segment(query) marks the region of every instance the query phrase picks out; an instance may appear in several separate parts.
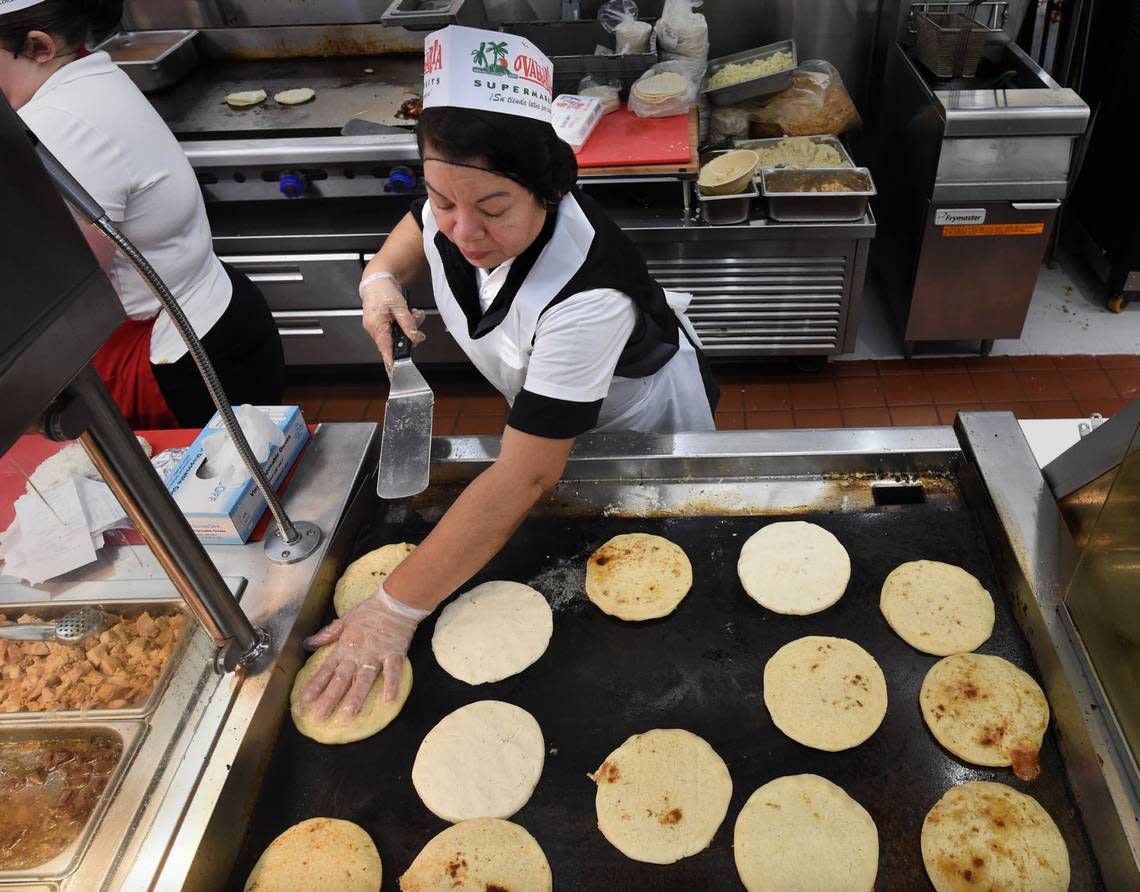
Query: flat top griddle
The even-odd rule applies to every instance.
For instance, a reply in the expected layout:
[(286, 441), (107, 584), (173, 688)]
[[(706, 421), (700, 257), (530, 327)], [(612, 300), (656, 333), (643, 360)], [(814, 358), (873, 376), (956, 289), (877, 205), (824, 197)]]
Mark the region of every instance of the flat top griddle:
[[(376, 123), (409, 126), (413, 123), (395, 116), (402, 102), (422, 92), (422, 56), (390, 55), (379, 57), (355, 57), (245, 61), (204, 60), (189, 76), (168, 90), (148, 97), (175, 135), (183, 139), (339, 135), (342, 127), (353, 117), (365, 111)], [(244, 109), (232, 109), (223, 102), (231, 92), (265, 89), (270, 98), (260, 105)], [(280, 106), (271, 98), (281, 90), (309, 87), (316, 92), (315, 100), (299, 106)]]
[[(1036, 676), (1029, 649), (1015, 622), (977, 519), (953, 497), (854, 512), (763, 516), (660, 517), (532, 516), (473, 583), (498, 578), (527, 582), (542, 591), (554, 605), (554, 634), (545, 656), (518, 677), (473, 688), (441, 671), (430, 652), (431, 619), (413, 643), (414, 689), (402, 713), (390, 727), (370, 739), (341, 747), (324, 746), (301, 736), (286, 718), (229, 885), (238, 891), (260, 853), (279, 832), (308, 817), (329, 816), (356, 821), (372, 835), (384, 863), (384, 890), (397, 890), (399, 877), (427, 841), (447, 826), (421, 805), (409, 777), (420, 740), (440, 718), (460, 706), (483, 698), (510, 701), (533, 713), (549, 747), (543, 775), (530, 802), (512, 819), (533, 833), (551, 862), (556, 890), (728, 890), (741, 888), (732, 855), (733, 823), (746, 800), (758, 786), (785, 774), (816, 773), (840, 785), (870, 812), (879, 830), (880, 854), (877, 890), (930, 890), (919, 850), (923, 816), (950, 786), (972, 780), (998, 780), (1035, 797), (1056, 821), (1070, 851), (1073, 891), (1104, 888), (1069, 788), (1051, 726), (1045, 738), (1039, 779), (1022, 783), (1008, 770), (969, 766), (943, 751), (927, 730), (917, 704), (924, 673), (939, 659), (915, 651), (890, 630), (878, 609), (879, 590), (887, 574), (901, 562), (923, 558), (956, 563), (976, 575), (995, 597), (995, 632), (979, 652), (1003, 656)], [(631, 734), (670, 726), (687, 729), (705, 738), (727, 763), (734, 784), (730, 809), (709, 849), (672, 865), (662, 866), (629, 861), (597, 831), (591, 770)], [(825, 753), (796, 744), (775, 728), (762, 702), (763, 663), (782, 645), (802, 635), (831, 635), (853, 639), (876, 657), (887, 678), (890, 705), (882, 726), (866, 743), (842, 753)], [(735, 571), (740, 545), (761, 526), (777, 519), (806, 519), (833, 531), (852, 556), (852, 578), (839, 604), (811, 617), (783, 617), (760, 608), (743, 591)], [(582, 587), (588, 554), (615, 534), (637, 531), (660, 534), (682, 546), (694, 565), (694, 587), (674, 614), (661, 620), (629, 624), (608, 617), (586, 600)], [(392, 541), (419, 541), (431, 526), (418, 517), (393, 525), (382, 514), (360, 540), (357, 554)]]

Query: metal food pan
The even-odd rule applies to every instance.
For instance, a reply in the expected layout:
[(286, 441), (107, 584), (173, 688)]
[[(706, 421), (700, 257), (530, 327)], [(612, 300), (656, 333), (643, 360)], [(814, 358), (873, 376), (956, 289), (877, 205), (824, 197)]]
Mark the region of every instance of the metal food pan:
[[(769, 218), (778, 222), (832, 222), (858, 220), (866, 213), (870, 198), (877, 194), (870, 172), (865, 168), (821, 168), (810, 170), (765, 169), (761, 171), (761, 190), (767, 202)], [(852, 191), (836, 192), (807, 192), (802, 189), (811, 179), (836, 178), (852, 185)]]
[(194, 40), (199, 32), (195, 30), (161, 30), (140, 32), (120, 32), (99, 45), (96, 49), (108, 52), (114, 62), (125, 71), (135, 84), (145, 93), (160, 91), (174, 84), (195, 67), (198, 58)]
[(754, 184), (750, 191), (726, 195), (703, 195), (697, 188), (697, 195), (703, 219), (710, 225), (728, 225), (746, 223), (750, 216), (752, 200), (758, 196), (758, 192)]
[(0, 888), (14, 881), (48, 881), (70, 874), (85, 850), (134, 758), (135, 752), (145, 733), (145, 723), (115, 720), (83, 723), (62, 723), (58, 722), (24, 723), (0, 726), (0, 741), (29, 738), (43, 740), (105, 736), (117, 737), (121, 741), (122, 747), (119, 759), (82, 830), (73, 842), (52, 859), (39, 865), (21, 870), (0, 870)]
[(9, 722), (31, 721), (68, 722), (89, 722), (96, 718), (100, 720), (127, 720), (144, 718), (152, 713), (176, 669), (186, 654), (188, 643), (196, 630), (196, 620), (190, 615), (181, 599), (157, 599), (126, 602), (105, 602), (101, 603), (77, 602), (46, 604), (40, 603), (0, 603), (0, 612), (13, 619), (23, 614), (32, 614), (48, 621), (54, 620), (73, 610), (83, 607), (94, 607), (130, 620), (146, 610), (153, 615), (172, 615), (178, 613), (186, 616), (186, 623), (172, 653), (149, 695), (136, 706), (120, 709), (103, 709), (43, 711), (0, 712), (0, 728)]
[(747, 99), (779, 92), (790, 86), (798, 63), (796, 44), (793, 38), (728, 56), (710, 60), (706, 70), (705, 83), (718, 71), (731, 63), (741, 64), (768, 57), (780, 52), (790, 52), (792, 59), (791, 67), (783, 71), (730, 85), (711, 89), (704, 87), (699, 92), (714, 105), (721, 106), (731, 105)]
[[(757, 151), (775, 146), (780, 143), (792, 139), (804, 139), (820, 145), (826, 145), (835, 149), (845, 163), (845, 167), (854, 168), (856, 165), (843, 144), (836, 136), (827, 135), (819, 136), (789, 136), (757, 139), (735, 140), (733, 144), (734, 149), (746, 149)], [(800, 169), (798, 168), (782, 168), (786, 169)]]

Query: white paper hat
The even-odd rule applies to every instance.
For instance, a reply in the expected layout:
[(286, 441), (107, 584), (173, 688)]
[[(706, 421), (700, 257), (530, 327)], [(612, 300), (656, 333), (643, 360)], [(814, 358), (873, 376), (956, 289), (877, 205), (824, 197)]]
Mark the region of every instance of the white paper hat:
[(44, 0), (0, 0), (0, 15), (1, 15), (26, 9), (44, 2)]
[(428, 35), (425, 41), (423, 107), (457, 107), (511, 114), (549, 122), (551, 117), (553, 66), (549, 59), (528, 40), (512, 34), (452, 25)]

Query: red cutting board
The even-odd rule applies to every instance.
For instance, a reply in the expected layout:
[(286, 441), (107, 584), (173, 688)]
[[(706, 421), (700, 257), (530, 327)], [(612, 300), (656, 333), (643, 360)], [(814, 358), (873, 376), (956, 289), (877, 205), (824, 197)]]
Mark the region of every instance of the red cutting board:
[(576, 156), (580, 168), (666, 164), (688, 164), (691, 160), (689, 114), (658, 118), (639, 118), (623, 105), (620, 109), (604, 116)]

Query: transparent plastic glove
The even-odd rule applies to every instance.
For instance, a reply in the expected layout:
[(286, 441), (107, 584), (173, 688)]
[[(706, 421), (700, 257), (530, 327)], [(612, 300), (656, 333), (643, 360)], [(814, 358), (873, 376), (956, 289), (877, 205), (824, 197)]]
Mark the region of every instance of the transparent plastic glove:
[(335, 648), (302, 692), (301, 710), (311, 709), (314, 716), (320, 719), (328, 717), (339, 704), (345, 718), (357, 715), (381, 670), (384, 683), (383, 702), (395, 700), (401, 678), (404, 658), (417, 626), (431, 612), (412, 607), (394, 599), (381, 586), (375, 594), (306, 640), (305, 647), (314, 648), (335, 643)]
[(363, 278), (358, 289), (363, 307), (363, 326), (375, 342), (387, 369), (391, 371), (393, 364), (393, 351), (390, 324), (395, 321), (414, 344), (422, 343), (425, 337), (418, 329), (425, 317), (424, 311), (409, 309), (399, 280), (390, 273), (375, 273)]

